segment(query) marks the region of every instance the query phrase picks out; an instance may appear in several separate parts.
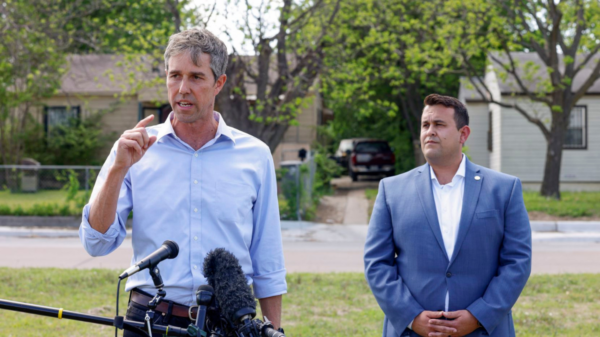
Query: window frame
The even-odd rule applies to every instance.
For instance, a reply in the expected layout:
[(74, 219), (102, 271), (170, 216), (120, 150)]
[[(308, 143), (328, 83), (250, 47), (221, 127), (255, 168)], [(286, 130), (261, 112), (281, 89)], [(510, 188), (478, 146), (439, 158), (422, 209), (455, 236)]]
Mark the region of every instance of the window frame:
[[(563, 142), (563, 150), (587, 150), (588, 148), (588, 112), (587, 105), (576, 105), (572, 108), (574, 109), (579, 108), (583, 108), (583, 113), (584, 115), (582, 119), (583, 121), (583, 145), (581, 146), (566, 145), (566, 136), (567, 130), (565, 130), (565, 139)], [(571, 115), (568, 117), (571, 118)]]
[(53, 109), (65, 109), (66, 112), (68, 108), (77, 110), (76, 111), (76, 115), (79, 120), (81, 119), (81, 110), (80, 106), (44, 106), (44, 117), (43, 115), (44, 123), (44, 130), (47, 135), (50, 129), (48, 123), (48, 110), (52, 108)]

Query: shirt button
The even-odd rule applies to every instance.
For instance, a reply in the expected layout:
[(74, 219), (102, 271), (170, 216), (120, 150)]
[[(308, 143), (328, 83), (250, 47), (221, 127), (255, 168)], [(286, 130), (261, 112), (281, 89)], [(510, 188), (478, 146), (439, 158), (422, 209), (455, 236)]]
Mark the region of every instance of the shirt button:
[(197, 265), (194, 265), (193, 268), (196, 269), (197, 269)]
[(196, 180), (194, 180), (194, 184), (197, 184), (199, 182)]
[(197, 240), (198, 239), (197, 236), (194, 236), (194, 240)]
[(194, 212), (197, 212), (199, 210), (196, 208), (194, 208)]
[(196, 153), (195, 152), (194, 157), (198, 157), (198, 154)]
[(452, 273), (450, 272), (449, 272), (445, 275), (449, 278), (452, 277)]

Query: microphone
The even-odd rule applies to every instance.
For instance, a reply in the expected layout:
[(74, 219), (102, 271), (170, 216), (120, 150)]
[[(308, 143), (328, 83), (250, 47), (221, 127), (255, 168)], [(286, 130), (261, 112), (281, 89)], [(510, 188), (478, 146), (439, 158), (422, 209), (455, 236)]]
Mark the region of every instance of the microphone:
[(204, 261), (203, 271), (208, 283), (215, 291), (215, 296), (222, 310), (225, 317), (234, 324), (238, 324), (241, 318), (248, 315), (252, 318), (256, 315), (256, 302), (248, 284), (238, 260), (234, 255), (223, 248), (218, 248), (209, 252)]
[(205, 325), (207, 310), (213, 298), (214, 294), (214, 289), (209, 285), (201, 285), (198, 289), (196, 293), (196, 300), (198, 307), (197, 315), (196, 319), (195, 324), (200, 330), (205, 330)]
[(178, 256), (179, 249), (177, 243), (169, 240), (166, 240), (161, 247), (134, 265), (125, 270), (118, 278), (122, 279), (126, 278), (136, 273), (141, 270), (148, 268), (153, 268), (160, 262), (166, 259), (172, 259)]
[(241, 336), (254, 337), (285, 337), (284, 334), (274, 329), (272, 324), (267, 320), (264, 324), (259, 320), (252, 320), (256, 315), (256, 302), (238, 260), (234, 255), (223, 248), (217, 248), (208, 253), (205, 259), (203, 268), (204, 274), (208, 281), (209, 285), (213, 287), (215, 291), (215, 296), (225, 318), (234, 325)]

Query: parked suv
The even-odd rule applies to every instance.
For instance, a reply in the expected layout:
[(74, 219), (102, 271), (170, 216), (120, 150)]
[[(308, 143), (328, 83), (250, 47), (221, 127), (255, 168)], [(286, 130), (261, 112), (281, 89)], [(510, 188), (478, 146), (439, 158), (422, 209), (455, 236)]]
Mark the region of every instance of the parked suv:
[(361, 140), (355, 142), (354, 146), (351, 153), (349, 163), (349, 174), (352, 180), (353, 181), (357, 181), (359, 175), (381, 175), (390, 176), (394, 175), (395, 156), (390, 147), (387, 141), (379, 140)]

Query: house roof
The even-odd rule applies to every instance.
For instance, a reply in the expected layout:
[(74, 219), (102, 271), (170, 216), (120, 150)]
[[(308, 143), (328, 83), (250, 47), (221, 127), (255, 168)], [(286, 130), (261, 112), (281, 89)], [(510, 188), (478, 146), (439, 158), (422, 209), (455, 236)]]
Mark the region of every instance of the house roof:
[(142, 62), (126, 62), (124, 55), (96, 54), (90, 54), (88, 55), (70, 55), (66, 58), (70, 66), (67, 72), (63, 77), (61, 85), (61, 92), (71, 94), (111, 95), (120, 93), (131, 88), (129, 81), (129, 74), (130, 72), (135, 80), (150, 80), (162, 74), (160, 71), (153, 71), (150, 58), (142, 57)]
[[(511, 56), (515, 63), (517, 68), (517, 72), (522, 81), (524, 86), (531, 92), (536, 92), (541, 83), (549, 79), (546, 66), (537, 53), (519, 52), (512, 52)], [(512, 75), (508, 74), (504, 79), (498, 76), (498, 86), (501, 94), (523, 94), (525, 93)], [(578, 90), (590, 75), (595, 65), (600, 59), (600, 55), (595, 55), (575, 77), (573, 81), (573, 90)], [(459, 97), (464, 97), (465, 100), (481, 100), (481, 97), (468, 78), (462, 78), (461, 81)], [(495, 69), (499, 69), (500, 65), (494, 60), (494, 58), (505, 64), (511, 64), (506, 53), (495, 52), (488, 55), (489, 62)], [(598, 80), (587, 91), (588, 94), (595, 94), (600, 93), (600, 80)], [(579, 55), (575, 61), (576, 66), (582, 62), (586, 55)], [(564, 71), (563, 55), (559, 55), (560, 69)], [(497, 75), (504, 72), (496, 71)]]
[[(162, 64), (159, 64), (158, 69), (152, 67), (152, 60), (148, 57), (142, 57), (142, 65), (137, 62), (125, 62), (124, 55), (100, 54), (90, 54), (88, 55), (69, 55), (67, 59), (70, 66), (62, 81), (61, 92), (69, 94), (111, 95), (120, 93), (130, 88), (128, 74), (132, 73), (136, 80), (150, 80), (163, 75)], [(249, 99), (256, 99), (257, 87), (253, 80), (246, 76), (245, 83), (246, 93)], [(269, 80), (268, 87), (276, 81), (278, 74), (276, 70), (276, 58), (272, 57), (269, 72)], [(241, 56), (248, 67), (256, 73), (258, 65), (257, 58), (253, 56)], [(158, 96), (165, 92), (163, 83), (159, 88), (147, 88), (142, 90), (141, 96), (148, 96), (148, 92), (153, 92), (152, 97), (157, 97), (156, 92), (161, 92)], [(291, 57), (290, 67), (295, 66), (295, 58)], [(148, 99), (139, 98), (143, 101)], [(142, 67), (136, 70), (135, 67)]]

